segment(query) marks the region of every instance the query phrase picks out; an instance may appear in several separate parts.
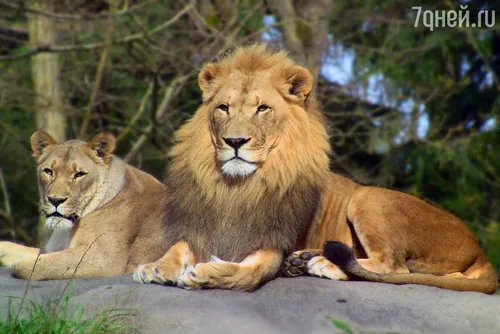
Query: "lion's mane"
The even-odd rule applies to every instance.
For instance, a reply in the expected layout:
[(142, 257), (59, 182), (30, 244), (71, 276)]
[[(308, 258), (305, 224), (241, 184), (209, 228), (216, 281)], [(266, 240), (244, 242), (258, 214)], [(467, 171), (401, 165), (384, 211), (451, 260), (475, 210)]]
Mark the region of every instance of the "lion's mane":
[(264, 164), (249, 177), (240, 179), (229, 178), (221, 173), (210, 132), (210, 111), (207, 106), (211, 97), (232, 71), (240, 71), (258, 77), (259, 73), (271, 74), (277, 93), (283, 95), (292, 88), (281, 79), (296, 65), (284, 51), (270, 51), (263, 44), (239, 49), (217, 62), (218, 68), (213, 91), (205, 91), (203, 95), (204, 102), (192, 118), (177, 131), (175, 138), (175, 144), (170, 154), (172, 159), (166, 179), (168, 202), (165, 209), (165, 223), (170, 245), (180, 240), (186, 240), (198, 255), (200, 261), (207, 261), (210, 255), (216, 255), (227, 261), (239, 261), (257, 249), (282, 249), (287, 253), (293, 251), (304, 236), (319, 207), (321, 193), (329, 174), (329, 160), (330, 146), (324, 119), (313, 95), (307, 97), (303, 104), (289, 102), (290, 119), (277, 144)]

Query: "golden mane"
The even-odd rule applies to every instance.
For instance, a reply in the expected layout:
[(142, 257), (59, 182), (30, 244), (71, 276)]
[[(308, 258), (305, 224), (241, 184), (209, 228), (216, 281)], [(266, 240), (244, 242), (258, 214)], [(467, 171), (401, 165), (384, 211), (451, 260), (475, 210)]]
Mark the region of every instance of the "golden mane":
[[(309, 186), (323, 185), (329, 173), (329, 155), (331, 151), (324, 119), (313, 96), (308, 96), (303, 105), (291, 102), (289, 105), (292, 123), (280, 137), (279, 143), (264, 165), (248, 178), (243, 180), (229, 180), (219, 172), (210, 132), (210, 122), (207, 97), (211, 93), (204, 92), (204, 103), (192, 118), (176, 133), (175, 144), (170, 154), (173, 159), (170, 168), (171, 173), (181, 173), (192, 172), (206, 200), (214, 199), (221, 204), (226, 203), (231, 195), (231, 202), (254, 203), (267, 193), (276, 193), (277, 198), (286, 192), (292, 185)], [(213, 66), (214, 90), (218, 89), (233, 71), (241, 71), (249, 75), (257, 76), (264, 73), (270, 76), (277, 91), (284, 96), (290, 88), (286, 86), (285, 79), (289, 71), (298, 65), (285, 52), (269, 50), (265, 45), (259, 44), (251, 46), (238, 48), (235, 52), (208, 66)]]
[(297, 64), (290, 58), (288, 53), (284, 50), (279, 50), (273, 51), (268, 45), (264, 44), (255, 44), (247, 47), (237, 48), (234, 52), (222, 57), (218, 62), (220, 68), (224, 71), (238, 70), (243, 72), (250, 73), (269, 70), (278, 67), (291, 67)]

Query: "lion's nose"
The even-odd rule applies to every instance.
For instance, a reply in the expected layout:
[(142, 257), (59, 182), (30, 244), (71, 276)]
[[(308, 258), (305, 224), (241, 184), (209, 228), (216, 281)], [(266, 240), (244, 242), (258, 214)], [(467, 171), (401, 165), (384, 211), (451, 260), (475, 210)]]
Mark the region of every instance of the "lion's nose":
[(243, 146), (245, 144), (250, 141), (250, 138), (223, 138), (223, 139), (227, 145), (228, 143), (228, 145), (236, 150)]
[(48, 197), (49, 202), (57, 208), (58, 206), (59, 205), (63, 203), (68, 199), (66, 198), (50, 197)]

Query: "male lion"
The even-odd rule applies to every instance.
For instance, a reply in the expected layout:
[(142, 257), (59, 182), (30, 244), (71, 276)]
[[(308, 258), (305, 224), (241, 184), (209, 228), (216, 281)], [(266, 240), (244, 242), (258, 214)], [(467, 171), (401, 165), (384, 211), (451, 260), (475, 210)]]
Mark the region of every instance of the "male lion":
[(156, 260), (168, 249), (163, 247), (164, 231), (161, 220), (162, 201), (157, 199), (164, 197), (165, 189), (164, 185), (149, 175), (127, 164), (111, 154), (115, 147), (115, 137), (105, 133), (94, 136), (89, 143), (73, 140), (58, 144), (46, 132), (38, 131), (31, 136), (33, 155), (37, 162), (38, 181), (42, 208), (42, 215), (48, 228), (53, 232), (43, 251), (9, 242), (0, 242), (0, 262), (5, 266), (13, 268), (14, 275), (26, 279), (40, 280), (96, 276), (113, 276), (132, 272), (139, 263)]
[[(297, 249), (319, 249), (328, 240), (338, 240), (354, 249), (363, 268), (380, 273), (420, 273), (400, 276), (399, 283), (417, 283), (458, 290), (470, 290), (493, 293), (497, 287), (496, 273), (482, 252), (472, 232), (457, 218), (416, 198), (394, 191), (372, 187), (364, 187), (329, 171), (330, 146), (324, 119), (311, 93), (313, 81), (308, 70), (296, 64), (283, 52), (271, 52), (262, 45), (238, 48), (231, 56), (205, 66), (199, 74), (199, 85), (203, 93), (203, 103), (191, 120), (176, 133), (176, 143), (171, 153), (172, 161), (167, 178), (167, 203), (165, 207), (166, 246), (171, 247), (162, 258), (155, 262), (139, 266), (134, 274), (135, 281), (169, 283), (186, 288), (208, 287), (250, 291), (276, 275), (284, 256)], [(346, 275), (337, 267), (321, 256), (315, 257), (306, 267), (304, 262), (323, 251), (305, 251), (292, 254), (286, 262), (284, 272), (296, 275), (305, 272), (334, 279), (347, 279)], [(345, 253), (332, 251), (326, 254), (331, 257)]]

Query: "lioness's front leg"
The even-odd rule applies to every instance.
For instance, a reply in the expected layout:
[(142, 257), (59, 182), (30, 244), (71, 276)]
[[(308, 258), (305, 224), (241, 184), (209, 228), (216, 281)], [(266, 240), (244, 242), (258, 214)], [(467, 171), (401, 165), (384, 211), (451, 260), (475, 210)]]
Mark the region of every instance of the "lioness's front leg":
[(7, 267), (11, 268), (17, 263), (30, 257), (38, 255), (40, 251), (40, 249), (25, 246), (10, 242), (3, 241), (5, 242), (0, 242), (0, 264)]
[(188, 267), (182, 275), (177, 278), (177, 285), (186, 289), (209, 288), (218, 288), (235, 290), (240, 291), (251, 291), (256, 289), (261, 284), (275, 277), (283, 259), (282, 253), (276, 250), (260, 250), (247, 257), (240, 263), (228, 262), (213, 257), (213, 261), (206, 263), (200, 263), (195, 266)]
[(169, 249), (165, 255), (156, 262), (142, 265), (139, 265), (134, 274), (134, 281), (141, 283), (149, 283), (153, 282), (163, 284), (175, 284), (178, 278), (187, 267), (195, 263), (195, 258), (193, 253), (190, 249), (188, 244), (184, 241), (182, 241), (177, 243)]
[(97, 247), (89, 246), (80, 246), (73, 248), (67, 249), (60, 251), (46, 254), (32, 253), (25, 256), (22, 260), (17, 262), (12, 265), (14, 276), (25, 279), (39, 280), (66, 279), (79, 277), (100, 276), (112, 276), (121, 274), (125, 265), (117, 261), (115, 255), (102, 252)]

